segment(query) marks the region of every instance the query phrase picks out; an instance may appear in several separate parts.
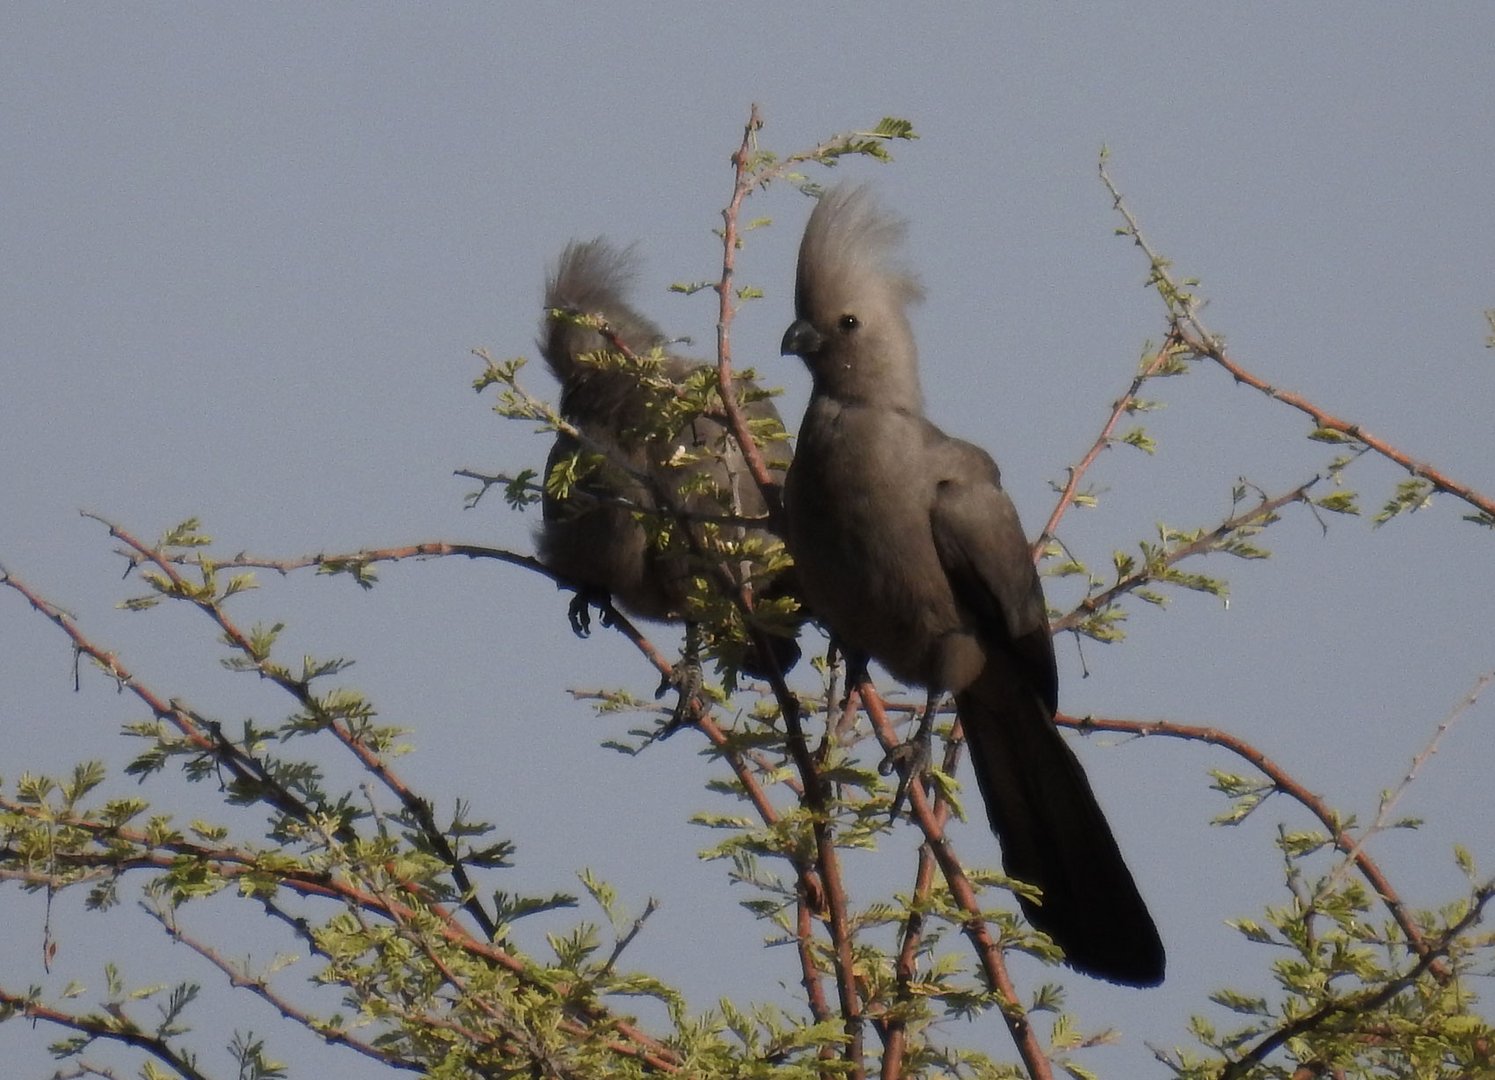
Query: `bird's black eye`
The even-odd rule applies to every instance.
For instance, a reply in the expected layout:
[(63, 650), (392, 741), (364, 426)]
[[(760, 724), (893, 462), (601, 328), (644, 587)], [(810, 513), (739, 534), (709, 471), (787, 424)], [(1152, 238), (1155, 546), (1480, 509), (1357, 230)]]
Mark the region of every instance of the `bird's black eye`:
[(859, 319), (854, 314), (843, 314), (838, 321), (838, 325), (841, 330), (848, 332), (856, 330), (860, 325)]

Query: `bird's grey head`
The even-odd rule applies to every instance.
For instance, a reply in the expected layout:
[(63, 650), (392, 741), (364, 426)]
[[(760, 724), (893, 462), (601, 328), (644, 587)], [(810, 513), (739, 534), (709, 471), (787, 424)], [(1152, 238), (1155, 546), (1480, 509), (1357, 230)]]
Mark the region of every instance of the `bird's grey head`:
[(580, 373), (576, 360), (578, 356), (607, 348), (607, 342), (596, 330), (550, 314), (553, 309), (572, 315), (600, 315), (623, 343), (640, 355), (665, 341), (663, 332), (627, 302), (639, 265), (633, 244), (621, 249), (600, 237), (586, 241), (572, 241), (566, 246), (546, 283), (544, 303), (546, 310), (537, 345), (556, 378), (563, 384)]
[(795, 299), (796, 320), (783, 337), (782, 352), (802, 356), (814, 376), (817, 391), (838, 396), (861, 396), (874, 385), (884, 394), (901, 389), (917, 398), (916, 352), (905, 309), (923, 298), (918, 279), (895, 261), (906, 230), (905, 222), (881, 209), (866, 187), (841, 185), (825, 193), (811, 215), (800, 247)]

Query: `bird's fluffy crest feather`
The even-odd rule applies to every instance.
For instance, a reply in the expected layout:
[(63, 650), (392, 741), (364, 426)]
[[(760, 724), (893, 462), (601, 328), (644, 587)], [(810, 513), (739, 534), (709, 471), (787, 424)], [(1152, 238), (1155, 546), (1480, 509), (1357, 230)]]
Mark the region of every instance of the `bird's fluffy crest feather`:
[(906, 304), (923, 300), (923, 288), (915, 274), (899, 264), (896, 258), (907, 231), (906, 221), (882, 209), (867, 186), (839, 185), (822, 195), (807, 224), (800, 249), (798, 269), (800, 294), (805, 297), (831, 294), (839, 282), (866, 281), (869, 274)]
[(544, 303), (547, 313), (542, 322), (541, 335), (537, 343), (555, 375), (564, 382), (578, 355), (605, 347), (602, 336), (587, 328), (550, 317), (548, 311), (555, 309), (578, 315), (600, 314), (623, 342), (640, 355), (666, 340), (659, 327), (628, 304), (628, 298), (639, 269), (635, 245), (619, 248), (600, 236), (591, 240), (570, 242), (559, 257), (554, 272), (547, 277)]

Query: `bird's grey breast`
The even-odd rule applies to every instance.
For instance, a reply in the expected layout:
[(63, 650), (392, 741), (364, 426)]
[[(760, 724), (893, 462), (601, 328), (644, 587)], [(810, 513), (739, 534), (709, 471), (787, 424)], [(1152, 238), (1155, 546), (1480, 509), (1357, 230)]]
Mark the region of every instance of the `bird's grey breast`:
[(926, 682), (930, 677), (931, 646), (961, 621), (931, 537), (929, 513), (936, 480), (927, 469), (923, 419), (915, 413), (816, 399), (807, 412), (786, 489), (791, 551), (801, 568), (801, 583), (812, 608), (844, 642), (872, 655), (905, 681)]

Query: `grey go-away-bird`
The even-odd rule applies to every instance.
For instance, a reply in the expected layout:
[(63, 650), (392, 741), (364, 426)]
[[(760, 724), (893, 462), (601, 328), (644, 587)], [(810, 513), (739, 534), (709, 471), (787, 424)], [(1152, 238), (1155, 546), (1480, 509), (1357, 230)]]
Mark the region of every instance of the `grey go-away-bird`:
[(799, 251), (794, 322), (783, 337), (782, 352), (803, 357), (814, 383), (786, 484), (787, 541), (804, 599), (850, 655), (875, 658), (901, 681), (929, 688), (930, 701), (919, 736), (926, 742), (933, 706), (945, 691), (953, 693), (990, 823), (1000, 842), (1006, 874), (1041, 889), (1041, 901), (1020, 898), (1027, 917), (1062, 948), (1070, 967), (1123, 985), (1157, 985), (1164, 977), (1165, 955), (1159, 936), (1075, 754), (1056, 728), (1057, 673), (1045, 602), (1026, 538), (992, 457), (975, 445), (947, 436), (924, 416), (915, 345), (905, 309), (922, 295), (916, 279), (893, 263), (903, 224), (880, 210), (866, 189), (840, 187), (824, 195), (811, 215)]
[[(581, 588), (570, 612), (573, 629), (584, 636), (589, 623), (587, 604), (614, 605), (628, 614), (650, 620), (687, 621), (686, 603), (693, 575), (708, 573), (686, 542), (663, 546), (644, 524), (647, 517), (665, 531), (681, 528), (681, 514), (710, 518), (761, 518), (767, 506), (724, 422), (703, 414), (685, 419), (677, 430), (661, 432), (658, 417), (669, 389), (648, 385), (639, 366), (620, 362), (600, 330), (577, 317), (601, 317), (615, 338), (639, 358), (668, 343), (661, 329), (627, 303), (637, 264), (631, 248), (618, 249), (601, 238), (567, 245), (547, 281), (539, 349), (561, 386), (560, 413), (583, 437), (585, 450), (601, 455), (560, 498), (547, 481), (538, 544), (542, 561)], [(789, 637), (770, 636), (772, 660), (749, 647), (740, 667), (751, 675), (767, 675), (774, 665), (786, 672), (798, 658), (799, 649)], [(679, 385), (702, 371), (701, 363), (666, 354), (656, 374)], [(579, 440), (564, 432), (558, 434), (546, 464), (546, 477), (577, 453)], [(718, 537), (772, 539), (766, 528), (717, 523), (711, 527)], [(791, 452), (782, 440), (764, 448), (773, 478), (781, 482)], [(742, 410), (753, 420), (780, 419), (771, 402), (762, 399), (745, 402)], [(723, 559), (714, 566), (741, 585), (746, 560)], [(694, 635), (688, 622), (686, 660), (694, 664)], [(705, 542), (708, 526), (692, 524), (699, 547)], [(750, 581), (760, 591), (772, 583)], [(752, 384), (739, 379), (739, 392)]]

